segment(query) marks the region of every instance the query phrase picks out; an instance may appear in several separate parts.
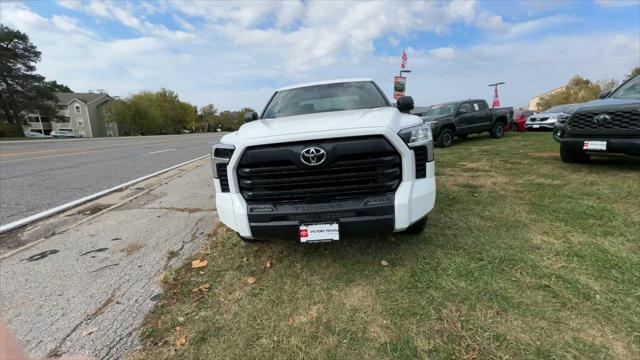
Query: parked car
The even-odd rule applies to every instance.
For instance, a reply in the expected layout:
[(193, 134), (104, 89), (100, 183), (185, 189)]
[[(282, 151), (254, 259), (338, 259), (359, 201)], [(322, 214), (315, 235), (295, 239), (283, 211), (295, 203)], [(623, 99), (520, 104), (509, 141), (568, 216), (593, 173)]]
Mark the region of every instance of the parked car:
[(514, 118), (510, 130), (520, 132), (524, 132), (525, 130), (525, 126), (527, 118), (535, 114), (536, 114), (536, 112), (528, 110), (524, 110), (519, 112), (514, 115)]
[(640, 75), (636, 75), (626, 81), (613, 91), (601, 93), (601, 99), (578, 105), (570, 110), (570, 114), (560, 117), (553, 130), (554, 139), (560, 143), (560, 154), (563, 162), (587, 162), (592, 154), (607, 153), (622, 153), (635, 156), (640, 156)]
[(378, 86), (370, 79), (348, 79), (312, 83), (286, 87), (276, 91), (260, 115), (254, 111), (245, 115), (245, 124), (237, 131), (223, 136), (220, 142), (212, 147), (212, 163), (217, 209), (221, 221), (247, 241), (275, 238), (294, 239), (303, 243), (333, 241), (346, 237), (395, 232), (419, 233), (425, 228), (428, 215), (434, 207), (436, 191), (434, 173), (433, 143), (431, 131), (418, 116), (408, 114), (413, 107), (412, 97), (400, 97), (393, 107)]
[(25, 131), (24, 133), (25, 137), (36, 138), (40, 138), (51, 137), (39, 132)]
[(580, 104), (565, 104), (552, 107), (542, 112), (529, 116), (526, 121), (525, 126), (526, 130), (531, 130), (542, 129), (551, 130), (554, 128), (555, 124), (560, 117), (564, 117), (572, 110), (570, 109)]
[(499, 138), (503, 136), (506, 126), (512, 122), (513, 108), (509, 107), (490, 109), (486, 101), (481, 99), (471, 99), (442, 104), (433, 106), (426, 114), (423, 118), (430, 125), (438, 146), (445, 147), (452, 146), (455, 135), (464, 140), (469, 134), (487, 132), (494, 138)]
[(59, 131), (53, 131), (51, 132), (51, 136), (57, 138), (74, 138), (75, 136), (73, 133), (73, 132), (61, 130), (57, 130)]

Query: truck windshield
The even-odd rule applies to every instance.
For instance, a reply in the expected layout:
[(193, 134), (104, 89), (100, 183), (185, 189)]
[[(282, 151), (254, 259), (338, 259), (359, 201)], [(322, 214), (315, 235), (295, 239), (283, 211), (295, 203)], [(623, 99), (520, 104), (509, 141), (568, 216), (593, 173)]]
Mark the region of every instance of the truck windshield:
[(435, 116), (450, 115), (454, 113), (455, 107), (456, 104), (452, 103), (450, 104), (446, 104), (436, 105), (431, 108), (426, 114), (426, 116)]
[(310, 86), (279, 91), (276, 93), (265, 109), (263, 119), (334, 111), (338, 111), (385, 107), (390, 106), (382, 93), (372, 82), (366, 81), (360, 81), (358, 82), (352, 82), (336, 83)]
[(611, 94), (610, 98), (621, 99), (640, 99), (640, 75), (636, 75), (634, 78), (627, 82), (619, 88), (613, 93)]

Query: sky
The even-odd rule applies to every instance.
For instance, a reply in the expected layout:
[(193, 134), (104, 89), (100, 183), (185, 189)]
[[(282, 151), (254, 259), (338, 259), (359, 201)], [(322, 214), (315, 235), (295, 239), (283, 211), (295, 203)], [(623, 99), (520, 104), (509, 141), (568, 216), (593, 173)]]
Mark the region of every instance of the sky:
[(181, 99), (198, 106), (213, 103), (219, 110), (235, 110), (247, 106), (261, 110), (275, 89), (287, 85), (327, 79), (359, 77), (373, 78), (390, 97), (394, 77), (398, 72), (403, 48), (408, 55), (407, 95), (412, 95), (417, 106), (468, 98), (492, 98), (492, 90), (486, 85), (498, 81), (507, 82), (499, 89), (502, 106), (525, 106), (531, 97), (565, 84), (575, 74), (594, 80), (624, 78), (634, 66), (640, 66), (640, 0), (410, 1), (256, 1), (226, 2), (173, 0), (147, 1), (68, 0), (54, 1), (0, 1), (0, 23), (25, 32), (42, 53), (42, 60), (37, 66), (37, 72), (70, 87), (77, 92), (104, 89), (112, 96), (127, 96), (140, 91), (166, 88), (177, 92)]

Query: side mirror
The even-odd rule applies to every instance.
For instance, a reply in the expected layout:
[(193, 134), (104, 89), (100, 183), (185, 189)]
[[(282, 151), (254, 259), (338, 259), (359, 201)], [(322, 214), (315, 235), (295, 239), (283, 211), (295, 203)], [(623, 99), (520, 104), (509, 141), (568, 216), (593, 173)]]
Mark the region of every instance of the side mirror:
[(458, 109), (458, 114), (466, 114), (467, 112), (467, 110), (463, 108), (459, 108), (461, 109)]
[(599, 95), (599, 99), (603, 99), (607, 97), (607, 96), (611, 94), (611, 90), (604, 90), (606, 91), (602, 91)]
[(396, 105), (400, 112), (407, 113), (409, 113), (414, 107), (414, 101), (412, 97), (410, 96), (402, 96), (398, 98), (397, 103)]
[(244, 118), (245, 123), (247, 123), (258, 119), (259, 117), (257, 113), (258, 112), (252, 111), (250, 112), (245, 113)]

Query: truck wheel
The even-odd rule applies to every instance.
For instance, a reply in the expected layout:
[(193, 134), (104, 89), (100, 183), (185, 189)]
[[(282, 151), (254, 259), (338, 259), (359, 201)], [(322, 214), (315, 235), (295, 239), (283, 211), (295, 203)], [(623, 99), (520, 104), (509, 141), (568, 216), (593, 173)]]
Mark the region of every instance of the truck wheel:
[(452, 130), (447, 128), (444, 128), (440, 133), (438, 137), (437, 136), (436, 144), (441, 147), (450, 147), (453, 143), (454, 134)]
[(500, 121), (497, 121), (491, 129), (490, 132), (490, 136), (493, 138), (499, 138), (503, 137), (504, 133), (504, 123)]
[(561, 145), (560, 150), (560, 155), (563, 162), (568, 163), (582, 163), (586, 162), (590, 159), (590, 155), (583, 151), (582, 149), (574, 147), (570, 147)]
[(425, 217), (410, 226), (402, 232), (403, 234), (412, 235), (417, 235), (423, 232), (426, 227), (428, 220), (428, 216), (425, 216)]

